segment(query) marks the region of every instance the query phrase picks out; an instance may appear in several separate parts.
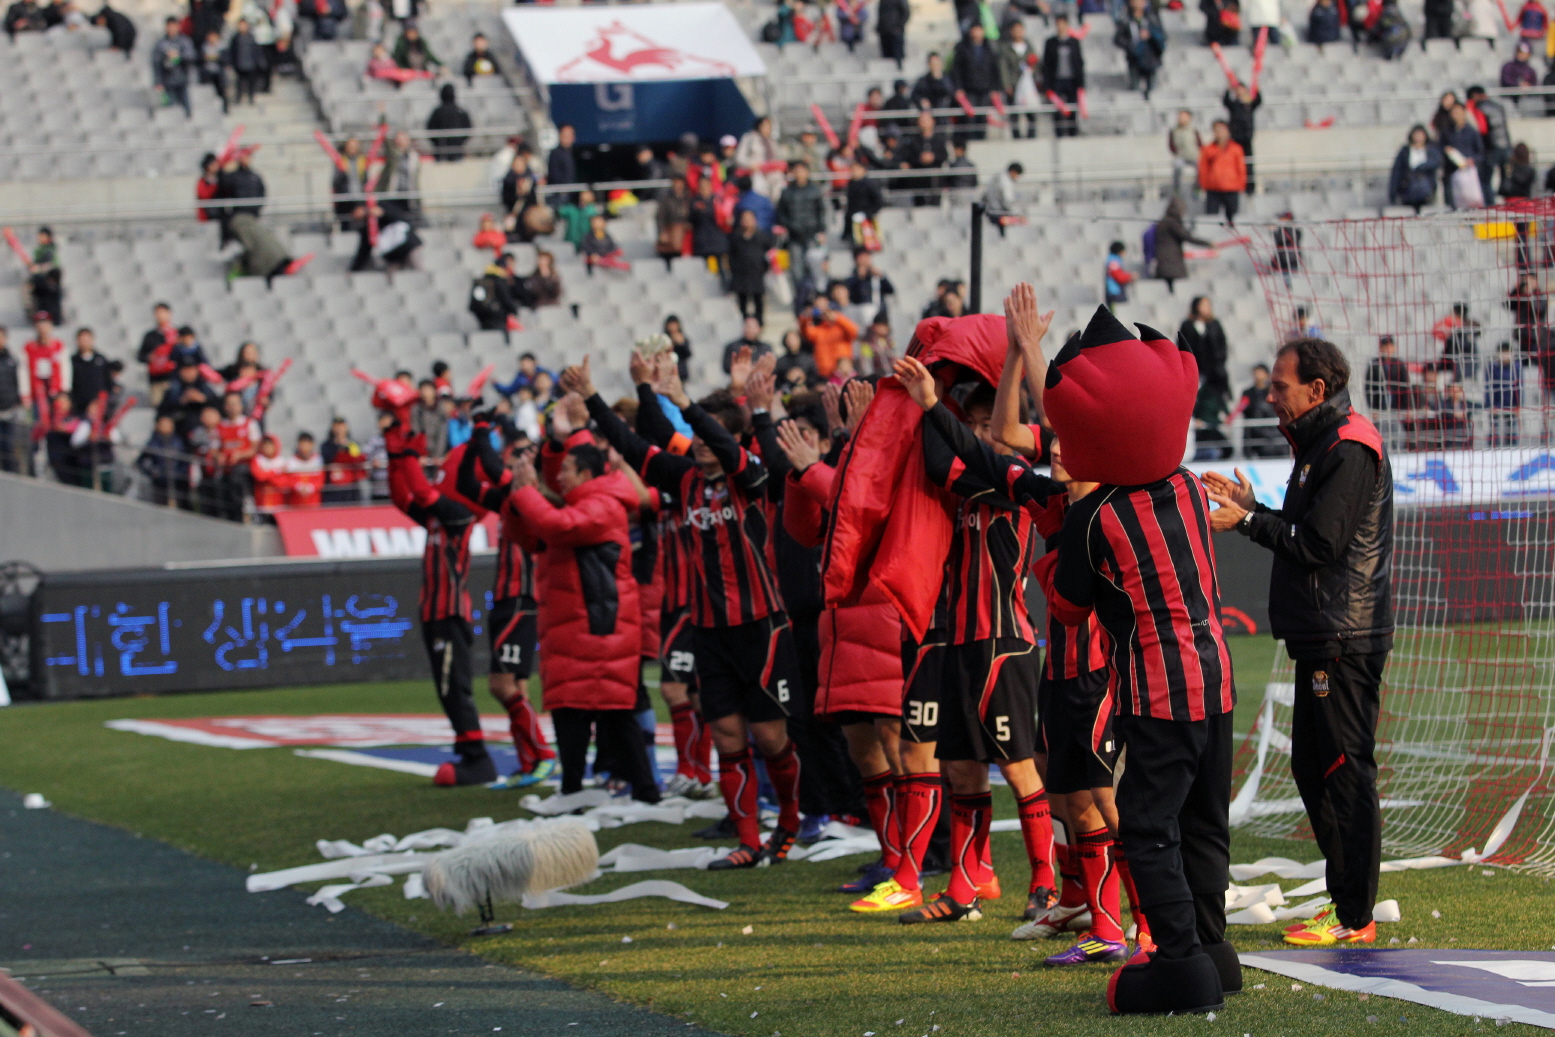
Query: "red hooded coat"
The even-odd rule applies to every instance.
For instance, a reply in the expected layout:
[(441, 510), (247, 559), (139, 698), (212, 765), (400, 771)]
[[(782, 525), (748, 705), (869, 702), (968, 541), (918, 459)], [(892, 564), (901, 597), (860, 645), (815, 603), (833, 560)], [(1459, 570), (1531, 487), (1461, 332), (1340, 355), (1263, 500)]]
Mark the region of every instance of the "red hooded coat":
[(554, 506), (532, 486), (519, 489), (511, 494), (503, 510), (504, 533), (535, 553), (543, 708), (632, 709), (637, 697), (641, 637), (638, 587), (632, 573), (632, 553), (626, 516), (638, 506), (637, 493), (623, 475), (612, 472), (589, 480), (567, 494), (565, 506)]

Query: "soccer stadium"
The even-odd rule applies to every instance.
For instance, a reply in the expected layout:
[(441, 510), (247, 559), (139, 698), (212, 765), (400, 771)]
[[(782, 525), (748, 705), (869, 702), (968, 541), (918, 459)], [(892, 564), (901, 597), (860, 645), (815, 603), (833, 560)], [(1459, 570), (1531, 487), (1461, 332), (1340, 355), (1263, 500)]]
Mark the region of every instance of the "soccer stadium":
[(1555, 1030), (1555, 931), (1544, 924), (1555, 867), (1555, 454), (1555, 324), (1555, 17), (1540, 0), (187, 0), (14, 0), (0, 45), (0, 789), (0, 1037), (709, 1033), (751, 1037), (1069, 1034), (1444, 1035)]

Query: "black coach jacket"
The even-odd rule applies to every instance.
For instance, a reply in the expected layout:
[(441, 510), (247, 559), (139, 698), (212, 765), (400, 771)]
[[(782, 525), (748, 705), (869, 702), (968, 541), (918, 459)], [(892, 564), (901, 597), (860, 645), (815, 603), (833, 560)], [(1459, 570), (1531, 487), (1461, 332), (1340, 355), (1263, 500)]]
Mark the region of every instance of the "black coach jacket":
[(1352, 412), (1348, 390), (1343, 390), (1282, 429), (1291, 443), (1296, 457), (1281, 510), (1272, 510), (1261, 504), (1237, 529), (1274, 553), (1269, 610), (1273, 636), (1285, 640), (1292, 659), (1324, 659), (1390, 650), (1394, 626), (1391, 590), (1393, 543), (1393, 481), (1389, 462), (1378, 432), (1366, 419)]

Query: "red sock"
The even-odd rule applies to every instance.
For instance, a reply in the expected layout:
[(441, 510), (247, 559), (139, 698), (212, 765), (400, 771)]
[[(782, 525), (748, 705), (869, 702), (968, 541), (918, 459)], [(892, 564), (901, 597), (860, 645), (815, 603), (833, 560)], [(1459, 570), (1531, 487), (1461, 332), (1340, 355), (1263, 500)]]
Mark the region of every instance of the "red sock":
[(1137, 890), (1121, 842), (1115, 842), (1112, 851), (1112, 858), (1123, 887), (1129, 897), (1132, 919), (1137, 928), (1136, 939), (1142, 934), (1148, 935), (1150, 931), (1148, 921), (1143, 911)]
[(797, 833), (800, 826), (799, 795), (801, 766), (794, 742), (790, 739), (778, 753), (765, 759), (767, 773), (778, 799), (779, 812), (778, 825), (789, 832)]
[(760, 848), (762, 841), (759, 820), (757, 794), (757, 775), (749, 749), (728, 755), (719, 753), (719, 783), (730, 816), (734, 821), (741, 845)]
[(895, 803), (892, 772), (887, 770), (879, 774), (864, 778), (863, 783), (865, 801), (871, 825), (880, 842), (884, 866), (894, 871), (900, 864), (899, 822), (895, 814)]
[(983, 863), (977, 833), (989, 823), (986, 818), (991, 814), (991, 792), (970, 794), (951, 794), (950, 854), (951, 858), (950, 883), (945, 893), (960, 904), (970, 904), (977, 898), (977, 889), (983, 878)]
[(940, 773), (907, 774), (896, 780), (896, 801), (902, 829), (900, 862), (893, 877), (904, 890), (916, 890), (921, 888), (921, 874), (923, 859), (933, 834), (940, 813), (943, 791)]
[(980, 887), (985, 884), (994, 881), (995, 877), (991, 856), (991, 842), (990, 838), (992, 818), (991, 792), (989, 792), (988, 809), (980, 811), (978, 826), (976, 830), (976, 843), (981, 871), (978, 881)]
[(677, 757), (676, 773), (693, 780), (697, 779), (696, 769), (693, 757), (695, 740), (698, 723), (695, 711), (689, 703), (685, 702), (669, 708)]
[(695, 723), (695, 734), (693, 744), (693, 758), (696, 779), (705, 785), (712, 781), (711, 762), (712, 739), (710, 729), (697, 711), (693, 710), (693, 719)]
[(521, 684), (511, 699), (498, 698), (508, 714), (511, 733), (520, 773), (532, 773), (540, 761), (555, 758), (555, 753), (547, 744), (540, 726), (538, 716)]
[(1076, 849), (1064, 840), (1070, 837), (1067, 825), (1060, 822), (1054, 824), (1055, 840), (1054, 853), (1062, 883), (1058, 905), (1067, 908), (1076, 908), (1088, 904)]
[(1106, 827), (1089, 832), (1079, 833), (1071, 856), (1077, 857), (1082, 874), (1086, 899), (1092, 916), (1091, 933), (1099, 939), (1122, 941), (1124, 937), (1119, 896), (1119, 873), (1113, 851), (1113, 843), (1110, 832)]
[(1057, 886), (1053, 865), (1054, 839), (1049, 802), (1044, 791), (1039, 790), (1028, 797), (1017, 799), (1021, 829), (1031, 868), (1031, 879), (1029, 891), (1034, 893), (1040, 887), (1051, 889)]

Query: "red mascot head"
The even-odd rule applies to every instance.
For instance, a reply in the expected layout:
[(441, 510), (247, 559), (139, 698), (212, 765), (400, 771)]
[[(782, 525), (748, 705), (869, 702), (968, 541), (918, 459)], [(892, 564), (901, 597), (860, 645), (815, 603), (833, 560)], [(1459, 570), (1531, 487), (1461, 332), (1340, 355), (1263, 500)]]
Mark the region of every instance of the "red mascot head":
[(1064, 346), (1048, 370), (1043, 403), (1052, 426), (1062, 443), (1064, 465), (1073, 479), (1128, 486), (1153, 483), (1171, 474), (1181, 464), (1199, 382), (1196, 358), (1155, 330), (1141, 324), (1137, 339), (1105, 307), (1099, 307), (1083, 334)]

